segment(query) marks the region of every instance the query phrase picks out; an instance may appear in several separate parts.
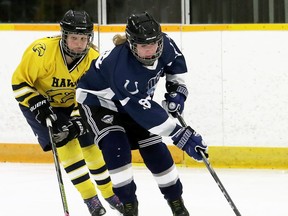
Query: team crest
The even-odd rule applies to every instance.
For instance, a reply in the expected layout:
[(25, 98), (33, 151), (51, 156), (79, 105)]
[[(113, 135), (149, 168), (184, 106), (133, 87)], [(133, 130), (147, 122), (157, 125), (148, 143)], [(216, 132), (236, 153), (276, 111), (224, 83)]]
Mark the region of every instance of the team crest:
[(46, 91), (46, 95), (47, 94), (49, 98), (49, 102), (66, 103), (69, 101), (73, 101), (75, 97), (75, 90), (72, 88), (56, 88)]
[(32, 49), (33, 51), (38, 53), (38, 57), (39, 55), (40, 57), (44, 55), (46, 49), (46, 45), (43, 43), (39, 43), (35, 45)]
[(138, 93), (139, 91), (138, 87), (138, 83), (136, 80), (134, 83), (134, 89), (132, 90), (128, 90), (128, 86), (130, 82), (130, 80), (126, 80), (125, 85), (124, 83), (124, 88), (131, 94), (133, 95)]

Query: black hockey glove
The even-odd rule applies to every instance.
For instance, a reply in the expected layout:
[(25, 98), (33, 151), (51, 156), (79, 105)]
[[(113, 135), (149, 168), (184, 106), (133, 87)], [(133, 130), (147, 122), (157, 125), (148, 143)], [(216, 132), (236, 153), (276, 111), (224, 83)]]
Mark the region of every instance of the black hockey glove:
[(179, 148), (183, 150), (191, 157), (195, 160), (200, 162), (201, 160), (202, 162), (202, 156), (200, 152), (198, 151), (203, 151), (206, 156), (208, 159), (208, 148), (207, 146), (202, 139), (201, 135), (197, 134), (190, 126), (183, 128), (178, 131), (172, 138), (174, 144)]
[(164, 94), (166, 101), (165, 99), (162, 103), (163, 108), (174, 117), (176, 117), (176, 112), (182, 113), (184, 109), (184, 103), (186, 99), (185, 95), (184, 95), (180, 93), (175, 92), (171, 92), (169, 93), (165, 93), (165, 96)]
[(57, 119), (57, 117), (49, 103), (45, 97), (41, 95), (39, 95), (32, 98), (28, 101), (29, 105), (30, 111), (34, 113), (35, 117), (36, 120), (43, 125), (46, 126), (46, 118), (50, 118), (52, 122), (55, 122)]
[(72, 117), (66, 124), (62, 126), (58, 133), (54, 133), (53, 135), (53, 139), (56, 145), (56, 147), (60, 147), (65, 145), (70, 141), (80, 136), (85, 134), (87, 131), (84, 127), (81, 117)]

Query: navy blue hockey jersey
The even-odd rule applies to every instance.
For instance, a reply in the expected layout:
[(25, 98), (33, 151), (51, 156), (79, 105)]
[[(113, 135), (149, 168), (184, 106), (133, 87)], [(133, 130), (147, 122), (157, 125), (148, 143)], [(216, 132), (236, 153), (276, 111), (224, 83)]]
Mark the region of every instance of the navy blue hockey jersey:
[(136, 59), (130, 50), (128, 42), (117, 46), (113, 49), (105, 52), (92, 62), (90, 68), (87, 72), (81, 79), (78, 84), (76, 92), (76, 99), (78, 103), (96, 106), (101, 106), (114, 111), (128, 114), (140, 125), (154, 134), (165, 136), (171, 136), (171, 134), (176, 128), (176, 124), (174, 120), (170, 118), (165, 110), (156, 102), (152, 100), (155, 89), (160, 78), (166, 76), (166, 82), (173, 82), (185, 86), (184, 80), (184, 76), (187, 71), (187, 67), (184, 57), (177, 46), (171, 38), (164, 34), (163, 43), (163, 52), (160, 58), (151, 66), (145, 66)]

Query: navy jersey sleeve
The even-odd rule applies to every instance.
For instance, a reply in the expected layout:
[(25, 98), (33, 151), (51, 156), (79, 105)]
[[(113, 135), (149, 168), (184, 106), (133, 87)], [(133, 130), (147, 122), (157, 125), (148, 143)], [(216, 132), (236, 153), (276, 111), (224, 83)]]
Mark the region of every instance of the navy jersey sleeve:
[(175, 92), (182, 93), (187, 99), (188, 95), (188, 90), (185, 83), (187, 71), (187, 67), (185, 59), (182, 53), (174, 41), (166, 35), (164, 37), (164, 49), (162, 58), (168, 60), (165, 67), (164, 66), (164, 70), (166, 77), (166, 88), (167, 92)]
[(99, 98), (94, 94), (88, 94), (88, 92), (82, 90), (84, 90), (84, 89), (88, 91), (88, 90), (92, 92), (93, 91), (97, 88), (96, 87), (94, 84), (93, 80), (97, 80), (97, 76), (95, 72), (95, 61), (97, 60), (93, 60), (91, 63), (89, 70), (82, 76), (77, 85), (76, 94), (76, 99), (78, 103), (82, 103), (85, 101), (86, 104), (90, 105), (94, 104), (94, 100), (96, 100)]
[(166, 74), (170, 74), (173, 75), (178, 74), (182, 74), (187, 72), (187, 67), (185, 59), (182, 53), (176, 44), (173, 39), (171, 39), (168, 35), (164, 34), (164, 47), (162, 59), (167, 60), (170, 62), (166, 62), (165, 71)]
[[(101, 62), (101, 58), (103, 58), (103, 55), (100, 55), (97, 59), (92, 61), (89, 69), (85, 74), (79, 81), (77, 85), (76, 94), (76, 99), (78, 103), (96, 106), (103, 106), (107, 108), (111, 108), (106, 104), (111, 104), (110, 102), (114, 94), (110, 88), (110, 84), (108, 83), (107, 78), (102, 76), (100, 70), (98, 66), (99, 62)], [(112, 110), (116, 110), (114, 107)]]

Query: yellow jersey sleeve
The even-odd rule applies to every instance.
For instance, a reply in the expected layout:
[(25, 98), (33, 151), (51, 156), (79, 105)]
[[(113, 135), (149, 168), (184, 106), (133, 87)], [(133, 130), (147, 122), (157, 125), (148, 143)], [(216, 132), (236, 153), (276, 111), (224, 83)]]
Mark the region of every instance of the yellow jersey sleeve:
[(37, 40), (28, 47), (25, 51), (23, 55), (20, 63), (14, 72), (12, 76), (12, 86), (15, 98), (21, 104), (28, 107), (28, 100), (33, 97), (40, 94), (35, 87), (35, 82), (41, 77), (45, 76), (45, 69), (44, 64), (45, 60), (46, 44), (40, 41), (42, 40)]

